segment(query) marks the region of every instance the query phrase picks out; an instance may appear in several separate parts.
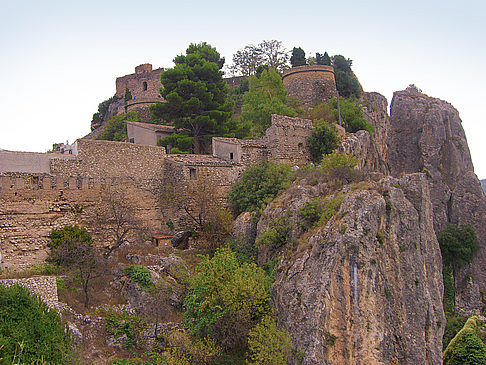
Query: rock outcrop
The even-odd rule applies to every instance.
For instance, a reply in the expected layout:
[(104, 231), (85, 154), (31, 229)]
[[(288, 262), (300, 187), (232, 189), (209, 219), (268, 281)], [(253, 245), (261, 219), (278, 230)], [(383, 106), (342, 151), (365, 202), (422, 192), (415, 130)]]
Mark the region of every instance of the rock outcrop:
[[(433, 211), (425, 174), (413, 174), (397, 179), (389, 177), (377, 182), (364, 182), (345, 187), (341, 191), (345, 196), (340, 208), (327, 224), (305, 233), (300, 237), (292, 250), (283, 250), (271, 291), (273, 303), (280, 324), (288, 330), (296, 347), (303, 353), (303, 364), (442, 364), (442, 339), (445, 323), (442, 301), (442, 268), (440, 252), (433, 226)], [(303, 198), (299, 191), (308, 195), (319, 194), (319, 187), (301, 186), (299, 182), (266, 208), (258, 227), (259, 235), (270, 225), (271, 217), (299, 207)]]
[(428, 176), (427, 182), (429, 186), (434, 213), (434, 227), (437, 234), (449, 223), (460, 225), (472, 224), (481, 242), (481, 247), (471, 266), (465, 268), (456, 282), (458, 291), (457, 302), (458, 307), (469, 313), (478, 312), (484, 305), (479, 291), (486, 290), (486, 242), (486, 200), (478, 179), (474, 173), (472, 162), (464, 131), (457, 110), (447, 102), (429, 97), (412, 86), (404, 91), (395, 92), (391, 106), (390, 129), (388, 133), (388, 164), (392, 175), (399, 176), (404, 173), (423, 172)]
[(366, 131), (362, 130), (352, 134), (347, 135), (339, 148), (340, 151), (352, 154), (359, 158), (359, 166), (362, 171), (371, 172), (377, 172), (388, 175), (389, 171), (386, 161), (388, 150), (386, 142), (390, 122), (387, 110), (387, 101), (385, 97), (377, 93), (363, 93), (362, 101), (364, 114), (365, 119), (374, 127), (374, 131), (372, 135)]

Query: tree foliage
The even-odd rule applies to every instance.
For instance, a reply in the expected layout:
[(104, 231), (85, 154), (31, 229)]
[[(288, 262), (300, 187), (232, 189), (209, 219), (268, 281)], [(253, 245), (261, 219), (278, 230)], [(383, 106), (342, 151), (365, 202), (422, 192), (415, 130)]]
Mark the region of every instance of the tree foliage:
[(50, 249), (54, 249), (70, 241), (75, 241), (86, 244), (91, 244), (93, 241), (90, 234), (85, 228), (74, 225), (67, 225), (59, 229), (52, 229), (48, 237), (50, 241), (46, 244)]
[(292, 347), (289, 333), (284, 329), (277, 326), (275, 319), (271, 316), (267, 314), (250, 332), (248, 342), (249, 351), (247, 364), (270, 365), (277, 365), (286, 364), (290, 357), (292, 352)]
[(235, 253), (228, 248), (218, 249), (212, 259), (207, 258), (197, 266), (197, 275), (193, 278), (188, 295), (185, 300), (186, 311), (184, 315), (184, 323), (194, 336), (201, 338), (209, 336), (227, 348), (239, 347), (244, 344), (250, 328), (265, 314), (269, 311), (270, 303), (268, 288), (268, 282), (265, 272), (252, 263), (240, 264)]
[(271, 162), (265, 162), (248, 167), (233, 186), (229, 194), (229, 199), (237, 215), (245, 211), (257, 211), (277, 196), (278, 193), (286, 187), (290, 181), (292, 176), (290, 166), (283, 164), (278, 164)]
[(288, 68), (289, 56), (281, 41), (273, 40), (264, 40), (256, 46), (252, 45), (248, 45), (236, 52), (233, 56), (233, 64), (230, 68), (233, 73), (239, 75), (248, 76), (258, 74), (258, 69), (262, 70), (262, 67), (267, 67), (281, 73)]
[(33, 295), (25, 288), (16, 285), (9, 288), (4, 287), (0, 285), (0, 360), (2, 364), (33, 364), (42, 359), (45, 364), (74, 364), (74, 353), (69, 334), (56, 311), (48, 308), (46, 304), (37, 297)]
[(467, 225), (460, 227), (451, 224), (446, 227), (446, 229), (439, 233), (438, 238), (444, 266), (452, 268), (454, 276), (463, 265), (471, 262), (473, 256), (478, 250), (480, 245), (475, 232), (472, 226)]
[(306, 61), (305, 52), (302, 48), (298, 47), (294, 47), (292, 51), (292, 55), (290, 58), (290, 62), (292, 67), (301, 66), (306, 65)]
[(326, 51), (322, 56), (320, 53), (316, 53), (316, 63), (319, 65), (326, 65), (330, 66), (331, 64), (331, 59), (328, 54)]
[(486, 364), (486, 346), (481, 339), (480, 329), (485, 326), (484, 325), (478, 316), (471, 316), (466, 322), (464, 326), (451, 341), (444, 352), (443, 361), (444, 365), (459, 365)]
[(313, 160), (316, 163), (320, 163), (323, 155), (328, 154), (335, 150), (338, 146), (339, 142), (340, 141), (338, 137), (334, 126), (330, 126), (325, 122), (320, 122), (314, 129), (313, 127), (312, 133), (308, 140), (308, 147)]
[(249, 80), (249, 91), (244, 95), (243, 99), (242, 112), (240, 118), (240, 124), (247, 125), (252, 132), (253, 136), (260, 136), (264, 134), (265, 130), (271, 126), (271, 115), (276, 114), (290, 116), (297, 116), (296, 110), (290, 106), (287, 97), (287, 92), (284, 87), (280, 76), (275, 70), (265, 70), (259, 77), (255, 76), (251, 76)]
[(170, 147), (167, 153), (176, 153), (175, 150), (180, 151), (183, 153), (189, 153), (191, 149), (193, 142), (194, 138), (183, 133), (173, 133), (171, 135), (158, 140), (157, 143), (158, 146)]
[(362, 91), (361, 85), (359, 83), (351, 68), (352, 64), (352, 60), (348, 59), (341, 55), (336, 55), (332, 57), (332, 65), (334, 66), (336, 85), (338, 91), (341, 96), (346, 97), (354, 97), (359, 98)]
[(97, 128), (102, 124), (105, 119), (106, 115), (107, 115), (110, 104), (116, 100), (116, 96), (114, 96), (110, 98), (106, 100), (105, 100), (98, 105), (98, 110), (95, 114), (94, 112), (91, 123), (91, 130), (93, 130)]
[[(358, 99), (351, 98), (347, 99), (341, 98), (340, 103), (341, 121), (343, 125), (347, 132), (351, 133), (355, 133), (359, 130), (365, 130), (372, 134), (374, 130), (374, 127), (368, 123), (364, 117), (363, 111)], [(333, 121), (338, 122), (339, 118), (339, 111), (337, 98), (334, 98), (329, 101), (333, 117)]]
[(122, 141), (127, 139), (127, 128), (126, 121), (140, 122), (141, 120), (137, 113), (133, 111), (127, 113), (123, 114), (116, 115), (112, 117), (107, 121), (104, 124), (102, 132), (98, 139), (103, 140), (118, 141)]
[(185, 134), (194, 138), (194, 148), (197, 153), (204, 151), (209, 137), (216, 135), (224, 135), (230, 131), (231, 126), (229, 122), (232, 112), (232, 103), (228, 96), (229, 87), (222, 77), (222, 72), (218, 69), (223, 62), (218, 53), (214, 48), (205, 43), (201, 43), (197, 45), (191, 44), (186, 51), (186, 55), (177, 56), (174, 60), (175, 66), (161, 73), (161, 83), (165, 86), (161, 91), (161, 95), (167, 101), (163, 103), (157, 103), (150, 107), (155, 120), (164, 120), (172, 122), (176, 128), (183, 130)]

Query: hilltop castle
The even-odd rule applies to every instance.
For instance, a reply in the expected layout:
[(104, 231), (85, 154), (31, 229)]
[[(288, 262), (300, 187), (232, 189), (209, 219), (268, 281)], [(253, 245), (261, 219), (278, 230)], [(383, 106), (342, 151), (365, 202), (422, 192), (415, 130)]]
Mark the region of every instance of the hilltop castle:
[[(167, 186), (184, 186), (191, 180), (203, 180), (216, 188), (219, 201), (222, 205), (231, 186), (248, 165), (267, 159), (301, 166), (309, 162), (307, 140), (311, 133), (312, 124), (310, 120), (273, 115), (271, 126), (262, 138), (250, 140), (217, 137), (213, 138), (212, 155), (167, 155), (165, 148), (156, 146), (157, 139), (173, 132), (172, 127), (141, 123), (128, 123), (128, 131), (133, 143), (117, 142), (87, 139), (78, 139), (69, 149), (69, 154), (0, 151), (0, 239), (4, 265), (8, 267), (20, 267), (41, 261), (45, 258), (47, 237), (52, 228), (58, 228), (68, 224), (82, 224), (86, 217), (100, 205), (102, 192), (112, 189), (122, 190), (124, 198), (130, 203), (138, 216), (153, 234), (164, 231), (164, 222), (172, 220), (176, 228), (184, 228), (188, 223), (183, 220), (175, 207), (164, 205), (159, 200), (160, 190)], [(306, 103), (333, 96), (335, 92), (334, 73), (326, 66), (305, 66), (285, 73), (283, 79), (291, 94)], [(136, 67), (135, 73), (116, 79), (116, 96), (122, 96), (128, 87), (133, 99), (128, 102), (127, 109), (146, 114), (149, 105), (159, 100), (160, 76), (161, 69), (152, 70), (150, 63)]]

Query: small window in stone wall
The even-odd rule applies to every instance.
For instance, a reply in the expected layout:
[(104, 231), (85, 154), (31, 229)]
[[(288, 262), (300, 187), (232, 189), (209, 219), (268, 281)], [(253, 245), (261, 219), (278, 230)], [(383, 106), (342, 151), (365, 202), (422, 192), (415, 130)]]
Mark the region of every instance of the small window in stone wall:
[(196, 169), (194, 168), (189, 168), (189, 176), (191, 180), (195, 180), (196, 178)]
[(234, 159), (234, 155), (233, 152), (230, 152), (230, 160), (233, 160)]
[(298, 146), (298, 152), (302, 154), (303, 152), (304, 154), (304, 148), (303, 143), (299, 143)]
[(143, 84), (143, 91), (147, 91), (148, 86), (146, 81), (144, 81)]

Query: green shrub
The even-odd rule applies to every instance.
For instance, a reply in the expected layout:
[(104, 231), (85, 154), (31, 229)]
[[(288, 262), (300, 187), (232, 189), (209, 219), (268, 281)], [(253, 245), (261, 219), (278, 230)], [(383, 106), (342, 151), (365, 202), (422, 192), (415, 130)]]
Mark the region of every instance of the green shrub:
[(191, 150), (193, 143), (194, 138), (187, 135), (183, 133), (173, 133), (172, 135), (165, 137), (161, 139), (158, 139), (157, 144), (159, 146), (171, 146), (170, 153), (175, 154), (187, 153)]
[(320, 198), (316, 198), (309, 202), (304, 205), (298, 213), (300, 227), (304, 229), (308, 229), (315, 225), (319, 222), (319, 226), (323, 226), (336, 214), (340, 207), (344, 199), (344, 195), (338, 194), (338, 195), (321, 200)]
[(104, 123), (102, 132), (98, 139), (100, 140), (121, 141), (127, 139), (127, 131), (126, 122), (129, 121), (140, 122), (141, 120), (136, 112), (128, 112), (128, 113), (116, 115), (112, 117)]
[(62, 322), (60, 317), (55, 310), (50, 310), (45, 303), (32, 294), (25, 288), (16, 285), (9, 288), (4, 287), (0, 285), (0, 358), (3, 364), (26, 364), (35, 363), (41, 359), (46, 363), (53, 364), (69, 364), (74, 363), (74, 354), (69, 334)]
[(279, 248), (286, 245), (291, 242), (290, 233), (291, 235), (292, 226), (289, 220), (287, 215), (283, 215), (285, 216), (280, 216), (270, 223), (266, 231), (257, 239), (256, 244), (259, 246), (270, 246), (274, 248)]
[(269, 202), (275, 198), (279, 192), (286, 188), (290, 182), (292, 175), (290, 166), (283, 164), (279, 164), (270, 162), (263, 163), (251, 166), (244, 171), (242, 175), (233, 186), (229, 194), (229, 200), (233, 207), (237, 215), (245, 211), (257, 211), (265, 206)]
[(446, 313), (446, 318), (447, 320), (444, 332), (443, 339), (443, 351), (448, 346), (450, 342), (463, 327), (467, 320), (467, 317), (460, 315), (456, 313)]
[(466, 322), (464, 326), (450, 342), (444, 352), (443, 361), (444, 365), (459, 365), (486, 364), (486, 346), (480, 338), (480, 330), (484, 325), (478, 316), (471, 316)]
[(252, 263), (240, 264), (235, 253), (228, 248), (222, 248), (217, 250), (213, 258), (207, 258), (196, 267), (197, 274), (192, 280), (189, 292), (185, 300), (186, 311), (184, 315), (184, 322), (191, 335), (201, 338), (208, 336), (228, 348), (245, 341), (249, 330), (261, 317), (269, 311), (270, 303), (268, 288), (269, 281), (263, 270)]
[(313, 160), (315, 163), (319, 163), (322, 159), (322, 155), (328, 154), (332, 152), (337, 148), (339, 143), (339, 139), (337, 135), (336, 130), (334, 126), (330, 126), (324, 122), (320, 122), (314, 129), (313, 127), (312, 133), (308, 140), (308, 147)]
[(52, 229), (48, 237), (49, 239), (47, 246), (52, 249), (55, 249), (69, 241), (75, 241), (88, 244), (92, 243), (93, 241), (90, 235), (85, 228), (74, 225), (67, 225), (60, 229)]
[(249, 350), (247, 364), (258, 364), (279, 365), (286, 364), (290, 357), (292, 352), (292, 348), (290, 336), (286, 330), (278, 327), (274, 318), (268, 315), (263, 318), (249, 333), (248, 340), (248, 346)]
[(335, 152), (324, 156), (319, 166), (322, 170), (327, 171), (337, 168), (347, 168), (354, 169), (358, 165), (359, 161), (356, 157), (350, 154)]
[(254, 243), (246, 240), (235, 239), (228, 242), (231, 249), (237, 256), (239, 263), (256, 263), (257, 257), (257, 248)]
[[(371, 135), (374, 131), (374, 127), (365, 120), (362, 108), (358, 99), (350, 98), (352, 99), (347, 99), (341, 98), (340, 101), (341, 121), (346, 131), (350, 133), (354, 133), (360, 130), (367, 130)], [(337, 104), (337, 100), (338, 99), (334, 98), (330, 100), (331, 109), (333, 114), (334, 120), (336, 123), (339, 119), (339, 109)]]
[(132, 265), (124, 269), (124, 272), (134, 281), (140, 285), (144, 289), (149, 289), (154, 287), (154, 284), (152, 280), (150, 275), (150, 271), (145, 267), (141, 265)]
[(141, 317), (130, 314), (124, 311), (120, 312), (114, 310), (110, 308), (110, 309), (101, 311), (101, 315), (105, 317), (105, 327), (106, 331), (117, 339), (123, 336), (126, 336), (126, 340), (123, 345), (125, 349), (138, 348), (141, 343), (142, 333), (147, 324)]

